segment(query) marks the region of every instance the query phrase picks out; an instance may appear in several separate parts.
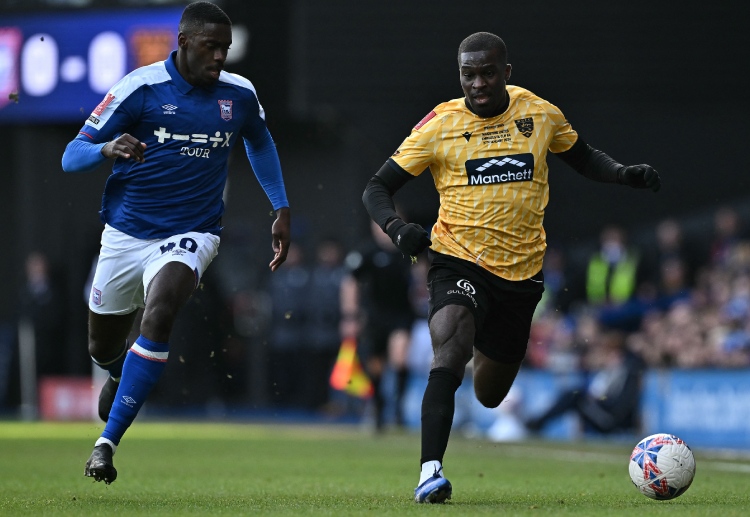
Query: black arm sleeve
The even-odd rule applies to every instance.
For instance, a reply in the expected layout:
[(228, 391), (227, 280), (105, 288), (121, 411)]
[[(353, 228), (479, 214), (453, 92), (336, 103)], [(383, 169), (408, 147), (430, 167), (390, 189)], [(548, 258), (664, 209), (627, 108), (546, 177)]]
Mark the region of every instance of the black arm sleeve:
[(588, 145), (579, 137), (575, 144), (568, 150), (557, 154), (557, 156), (579, 173), (589, 179), (600, 182), (609, 183), (621, 183), (619, 176), (619, 171), (625, 167), (614, 160), (605, 153), (595, 149)]
[(362, 200), (371, 218), (385, 231), (387, 225), (391, 220), (399, 218), (392, 197), (399, 189), (414, 177), (399, 166), (396, 162), (389, 158), (376, 174), (370, 179), (362, 196)]

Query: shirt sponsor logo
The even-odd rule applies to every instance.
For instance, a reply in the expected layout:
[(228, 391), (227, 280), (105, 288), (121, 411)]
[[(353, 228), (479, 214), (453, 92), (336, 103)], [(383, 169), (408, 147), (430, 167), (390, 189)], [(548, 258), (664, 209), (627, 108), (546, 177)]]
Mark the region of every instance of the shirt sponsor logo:
[(418, 124), (412, 129), (417, 130), (424, 126), (427, 122), (436, 116), (436, 112), (434, 110), (430, 112), (421, 120), (418, 123)]
[(164, 127), (160, 127), (159, 130), (155, 130), (153, 133), (157, 138), (159, 143), (163, 143), (168, 139), (179, 141), (187, 141), (195, 143), (205, 143), (212, 142), (211, 147), (215, 148), (221, 144), (221, 147), (229, 147), (230, 142), (233, 132), (223, 132), (215, 131), (213, 136), (209, 136), (208, 134), (181, 134), (171, 133)]
[[(224, 147), (230, 147), (230, 142), (233, 132), (225, 132), (215, 131), (212, 137), (207, 134), (183, 134), (171, 133), (164, 127), (159, 128), (152, 133), (157, 137), (158, 144), (164, 143), (168, 140), (172, 140), (181, 142), (203, 144), (210, 144), (211, 148)], [(180, 154), (186, 156), (204, 158), (210, 158), (210, 149), (207, 147), (194, 147), (184, 146), (180, 148)]]
[(116, 97), (109, 92), (105, 97), (100, 103), (93, 111), (93, 115), (99, 116), (103, 113), (106, 108)]
[(534, 128), (533, 118), (529, 117), (526, 118), (514, 120), (514, 122), (519, 132), (528, 138), (533, 134)]
[(506, 183), (533, 180), (534, 160), (533, 154), (529, 153), (505, 156), (490, 157), (480, 159), (466, 160), (465, 165), (468, 177), (467, 185), (480, 185)]
[(232, 108), (233, 100), (217, 100), (220, 107), (220, 113), (222, 119), (228, 121), (232, 119)]

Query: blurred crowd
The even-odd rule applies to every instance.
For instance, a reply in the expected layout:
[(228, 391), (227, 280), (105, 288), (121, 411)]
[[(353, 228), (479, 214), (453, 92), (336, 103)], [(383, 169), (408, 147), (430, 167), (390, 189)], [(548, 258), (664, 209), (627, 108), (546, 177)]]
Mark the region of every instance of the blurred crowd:
[[(214, 405), (218, 409), (250, 402), (252, 407), (308, 411), (333, 418), (344, 415), (367, 416), (377, 429), (389, 422), (403, 425), (402, 400), (411, 378), (426, 378), (432, 354), (426, 329), (427, 305), (426, 275), (429, 264), (426, 254), (413, 265), (403, 258), (378, 227), (349, 249), (333, 237), (318, 238), (314, 243), (299, 239), (292, 246), (286, 264), (272, 275), (242, 262), (242, 249), (228, 247), (208, 272), (176, 328), (173, 342), (176, 360), (164, 375), (171, 378), (157, 388), (153, 404)], [(544, 421), (572, 408), (598, 410), (579, 393), (606, 393), (611, 402), (619, 393), (631, 401), (618, 406), (633, 408), (633, 390), (625, 385), (623, 365), (632, 368), (738, 368), (750, 365), (750, 242), (738, 210), (729, 206), (717, 209), (699, 231), (688, 232), (686, 222), (666, 218), (638, 235), (629, 235), (623, 228), (611, 225), (602, 228), (597, 245), (573, 253), (563, 245), (550, 243), (544, 267), (545, 293), (533, 321), (525, 368), (562, 374), (581, 373), (586, 385), (561, 395), (555, 406), (527, 422), (529, 430), (540, 429)], [(39, 376), (70, 374), (71, 353), (59, 345), (67, 323), (60, 288), (51, 265), (41, 252), (29, 254), (18, 306), (19, 321), (36, 329), (36, 365)], [(356, 342), (358, 358), (372, 385), (367, 394), (348, 393), (332, 388), (329, 380), (346, 339)], [(0, 405), (12, 403), (13, 386), (18, 380), (17, 368), (10, 359), (0, 364)], [(590, 421), (596, 429), (616, 424), (599, 421), (594, 414)], [(80, 343), (79, 355), (86, 355), (85, 343)]]
[[(557, 250), (553, 250), (552, 259), (545, 263), (546, 299), (536, 316), (529, 345), (528, 363), (530, 367), (556, 370), (581, 367), (587, 354), (594, 350), (604, 331), (614, 329), (624, 332), (626, 349), (639, 354), (649, 368), (675, 367), (680, 368), (746, 367), (750, 362), (750, 243), (737, 210), (723, 206), (713, 214), (712, 230), (705, 236), (688, 239), (680, 221), (668, 219), (659, 222), (654, 229), (654, 239), (645, 247), (628, 243), (626, 232), (618, 227), (606, 227), (601, 233), (600, 248), (589, 256), (578, 278), (578, 286), (570, 285)], [(568, 292), (581, 286), (578, 296), (569, 297)]]

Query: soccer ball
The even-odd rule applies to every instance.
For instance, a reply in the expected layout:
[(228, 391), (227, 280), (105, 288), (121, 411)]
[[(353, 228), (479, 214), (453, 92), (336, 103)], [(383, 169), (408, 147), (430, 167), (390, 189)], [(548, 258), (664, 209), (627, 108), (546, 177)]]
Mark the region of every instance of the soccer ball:
[(629, 472), (632, 481), (641, 493), (652, 499), (667, 500), (678, 497), (688, 489), (694, 478), (696, 467), (694, 456), (689, 446), (681, 439), (671, 434), (659, 433), (645, 437), (636, 445), (630, 457)]

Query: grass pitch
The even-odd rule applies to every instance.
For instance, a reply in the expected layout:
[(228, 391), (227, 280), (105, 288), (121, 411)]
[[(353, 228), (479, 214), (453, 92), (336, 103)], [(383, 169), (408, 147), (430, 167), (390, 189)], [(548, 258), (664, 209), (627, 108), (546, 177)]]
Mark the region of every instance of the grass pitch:
[(110, 486), (83, 477), (84, 464), (102, 428), (99, 423), (0, 423), (0, 515), (454, 515), (573, 515), (577, 516), (622, 515), (736, 516), (750, 515), (750, 459), (725, 458), (696, 451), (697, 477), (689, 490), (675, 501), (659, 502), (645, 498), (632, 486), (627, 471), (628, 455), (635, 444), (525, 442), (516, 444), (499, 444), (453, 437), (446, 456), (446, 474), (453, 484), (453, 499), (443, 505), (416, 505), (412, 498), (418, 476), (419, 436), (412, 434), (386, 434), (375, 438), (353, 427), (289, 426), (137, 422), (128, 432), (114, 458), (119, 478)]

